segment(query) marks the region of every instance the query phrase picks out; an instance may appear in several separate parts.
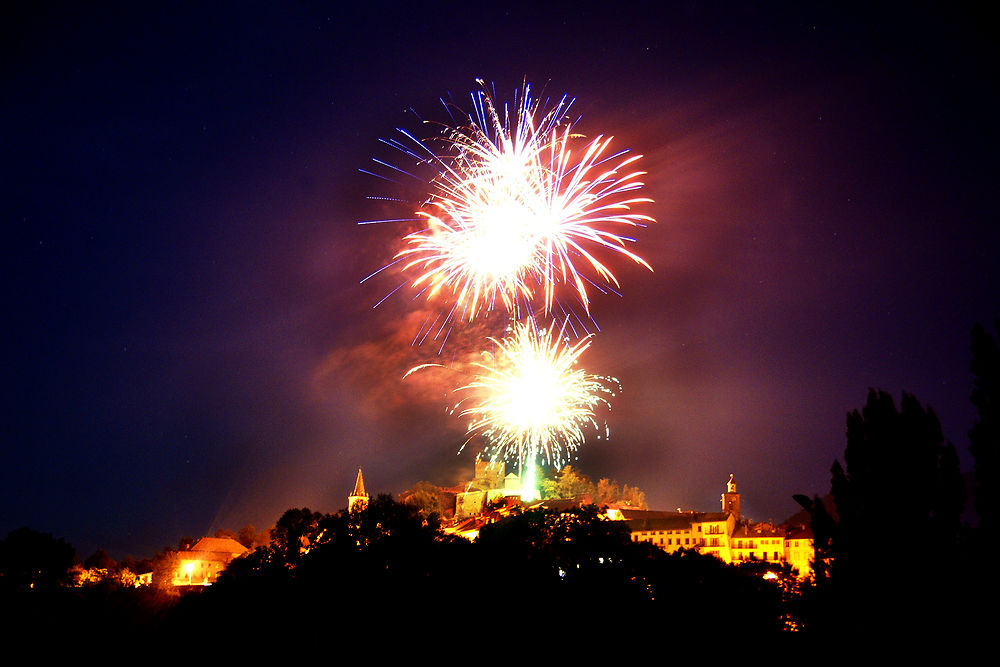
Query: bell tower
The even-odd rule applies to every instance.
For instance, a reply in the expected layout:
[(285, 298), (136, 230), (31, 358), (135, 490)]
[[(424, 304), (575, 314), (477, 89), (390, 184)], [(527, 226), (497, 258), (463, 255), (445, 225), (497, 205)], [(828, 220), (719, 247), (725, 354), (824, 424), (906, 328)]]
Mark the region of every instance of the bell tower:
[(734, 515), (734, 519), (738, 524), (740, 517), (740, 495), (737, 491), (737, 489), (733, 474), (732, 473), (727, 484), (727, 490), (722, 496), (722, 509), (724, 514), (730, 514)]

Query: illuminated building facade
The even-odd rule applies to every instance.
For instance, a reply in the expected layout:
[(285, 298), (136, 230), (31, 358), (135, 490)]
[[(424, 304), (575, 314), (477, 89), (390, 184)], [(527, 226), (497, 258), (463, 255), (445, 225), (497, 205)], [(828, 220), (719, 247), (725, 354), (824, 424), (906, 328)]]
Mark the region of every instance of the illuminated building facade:
[(248, 549), (232, 538), (203, 537), (188, 550), (177, 552), (177, 564), (172, 581), (173, 586), (204, 586), (211, 585), (230, 562), (246, 553)]
[(812, 574), (813, 542), (811, 532), (807, 527), (784, 528), (768, 523), (751, 523), (740, 520), (740, 497), (734, 480), (731, 476), (722, 499), (723, 512), (670, 512), (621, 509), (614, 514), (627, 522), (634, 542), (647, 541), (668, 552), (684, 549), (694, 549), (701, 553), (712, 555), (728, 563), (753, 561), (782, 563), (789, 562), (804, 578)]
[(488, 503), (510, 496), (516, 496), (520, 494), (521, 485), (519, 477), (515, 473), (505, 474), (506, 467), (504, 461), (494, 462), (476, 460), (475, 465), (475, 479), (467, 485), (465, 491), (456, 495), (455, 520), (461, 520), (482, 514)]

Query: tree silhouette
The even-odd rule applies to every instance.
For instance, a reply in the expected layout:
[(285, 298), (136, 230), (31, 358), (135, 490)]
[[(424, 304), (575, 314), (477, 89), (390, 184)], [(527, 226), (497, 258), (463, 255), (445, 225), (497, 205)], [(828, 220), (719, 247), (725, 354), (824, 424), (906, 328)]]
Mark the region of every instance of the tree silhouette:
[(118, 564), (114, 559), (110, 557), (104, 549), (98, 549), (83, 561), (83, 566), (88, 569), (102, 569), (111, 572), (118, 568)]
[(252, 550), (258, 547), (270, 544), (270, 536), (269, 531), (257, 531), (255, 527), (251, 524), (246, 524), (238, 533), (236, 539), (245, 547)]
[(186, 536), (179, 539), (177, 547), (177, 551), (184, 551), (188, 550), (195, 545), (198, 541), (198, 539), (190, 536)]
[(6, 540), (0, 541), (0, 587), (22, 590), (35, 589), (48, 589), (69, 585), (72, 580), (71, 569), (76, 561), (75, 549), (61, 538), (57, 539), (50, 534), (23, 527), (8, 533)]
[[(997, 457), (1000, 452), (1000, 350), (996, 341), (989, 331), (977, 323), (972, 332), (972, 355), (971, 368), (974, 378), (971, 398), (979, 416), (969, 433), (970, 450), (974, 459), (975, 478), (974, 499), (978, 520), (978, 533), (983, 536), (992, 536), (997, 523), (997, 495), (989, 492), (997, 474)], [(1000, 334), (1000, 320), (993, 325)]]
[(847, 419), (846, 471), (838, 462), (834, 463), (832, 486), (840, 525), (834, 540), (837, 561), (834, 567), (860, 576), (871, 569), (870, 549), (885, 533), (889, 522), (894, 533), (926, 537), (925, 554), (939, 557), (956, 546), (964, 495), (964, 484), (958, 471), (957, 456), (951, 443), (944, 441), (940, 423), (932, 409), (923, 407), (913, 395), (904, 392), (900, 411), (888, 393), (870, 389), (865, 407), (850, 413)]
[(445, 602), (456, 604), (475, 577), (469, 552), (473, 546), (464, 539), (443, 537), (433, 519), (423, 517), (418, 509), (384, 494), (372, 498), (365, 509), (323, 515), (304, 508), (286, 511), (275, 525), (274, 542), (232, 562), (216, 583), (195, 601), (185, 599), (175, 621), (179, 627), (226, 618), (230, 624), (259, 628), (263, 631), (314, 631), (347, 633), (361, 620), (376, 614), (383, 629), (404, 624), (402, 619), (383, 618), (386, 608), (400, 611), (418, 604), (422, 622), (445, 608)]
[(649, 602), (649, 593), (641, 576), (636, 573), (637, 564), (646, 562), (646, 552), (632, 543), (626, 522), (607, 520), (593, 504), (564, 510), (535, 508), (483, 528), (476, 543), (476, 552), (493, 583), (507, 590), (516, 591), (517, 600), (522, 604), (564, 612), (579, 610), (585, 605), (612, 608)]
[(320, 520), (324, 517), (321, 513), (312, 511), (307, 508), (297, 509), (293, 508), (286, 511), (271, 530), (271, 541), (276, 550), (281, 553), (288, 565), (294, 566), (303, 551), (318, 538)]
[(813, 528), (817, 538), (817, 560), (823, 549), (831, 560), (826, 593), (816, 601), (829, 626), (900, 628), (935, 623), (952, 601), (944, 574), (959, 566), (960, 517), (964, 500), (964, 488), (954, 447), (943, 438), (940, 422), (931, 408), (922, 406), (914, 396), (904, 392), (899, 410), (888, 392), (870, 389), (865, 406), (847, 415), (846, 467), (836, 460), (832, 467), (832, 492), (838, 518), (828, 539), (816, 522), (822, 504), (812, 500)]
[(827, 509), (824, 500), (817, 495), (811, 499), (803, 494), (797, 494), (792, 497), (810, 514), (810, 528), (813, 535), (814, 557), (811, 562), (813, 573), (813, 579), (816, 585), (823, 586), (829, 580), (829, 571), (833, 556), (833, 541), (836, 528), (836, 521)]
[(445, 493), (442, 488), (430, 482), (424, 481), (420, 481), (411, 488), (405, 491), (400, 494), (400, 501), (407, 504), (415, 506), (419, 509), (426, 515), (434, 513), (439, 514), (444, 514), (445, 507), (442, 501), (442, 497)]

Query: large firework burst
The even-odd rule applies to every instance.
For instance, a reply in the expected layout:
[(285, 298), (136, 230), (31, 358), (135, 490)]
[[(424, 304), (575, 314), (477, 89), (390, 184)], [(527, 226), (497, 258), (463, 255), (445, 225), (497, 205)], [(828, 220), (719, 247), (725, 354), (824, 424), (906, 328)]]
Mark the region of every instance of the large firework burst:
[(598, 136), (588, 142), (574, 131), (566, 113), (573, 102), (564, 97), (548, 111), (532, 98), (527, 84), (515, 103), (512, 118), (506, 105), (499, 108), (484, 90), (473, 96), (476, 113), (468, 115), (468, 123), (443, 129), (444, 151), (435, 154), (424, 141), (412, 153), (434, 169), (428, 198), (417, 214), (427, 225), (405, 237), (406, 246), (397, 256), (415, 287), (425, 291), (428, 298), (443, 292), (453, 303), (453, 310), (469, 321), (483, 311), (501, 307), (516, 317), (522, 305), (529, 314), (538, 310), (550, 315), (560, 286), (565, 285), (588, 314), (590, 302), (588, 286), (618, 288), (618, 282), (604, 258), (616, 253), (649, 268), (644, 260), (625, 246), (634, 240), (621, 232), (652, 221), (650, 217), (632, 211), (632, 207), (652, 200), (631, 196), (644, 185), (633, 165), (641, 156), (627, 156), (627, 151), (610, 154), (611, 137)]
[(602, 430), (594, 411), (601, 405), (610, 408), (607, 396), (614, 396), (612, 387), (618, 384), (614, 379), (589, 374), (574, 366), (591, 342), (591, 335), (571, 344), (564, 340), (565, 326), (554, 334), (552, 329), (538, 331), (532, 321), (517, 324), (509, 337), (494, 341), (496, 349), (492, 363), (476, 363), (479, 373), (474, 380), (459, 389), (465, 396), (457, 406), (462, 417), (469, 419), (468, 430), (470, 437), (482, 435), (488, 443), (486, 454), (494, 460), (514, 460), (533, 468), (536, 458), (560, 468), (572, 453), (584, 442), (584, 428)]

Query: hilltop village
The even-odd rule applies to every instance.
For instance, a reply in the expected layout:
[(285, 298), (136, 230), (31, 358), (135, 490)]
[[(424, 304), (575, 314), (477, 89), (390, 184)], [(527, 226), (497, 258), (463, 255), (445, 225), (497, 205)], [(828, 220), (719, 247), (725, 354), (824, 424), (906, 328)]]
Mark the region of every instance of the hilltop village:
[[(735, 479), (731, 475), (722, 492), (720, 511), (664, 511), (639, 508), (628, 502), (601, 503), (602, 516), (607, 520), (624, 522), (634, 542), (647, 542), (668, 553), (686, 549), (713, 556), (726, 563), (754, 561), (779, 565), (787, 563), (803, 578), (811, 577), (814, 554), (812, 534), (807, 524), (776, 525), (771, 523), (753, 523), (741, 516), (740, 497)], [(574, 497), (542, 500), (527, 504), (521, 502), (521, 483), (517, 474), (506, 472), (504, 464), (476, 461), (474, 479), (455, 487), (440, 490), (446, 504), (454, 497), (454, 506), (442, 507), (442, 529), (446, 533), (474, 540), (484, 526), (501, 521), (515, 513), (536, 507), (559, 510), (595, 503), (590, 494), (581, 494)], [(222, 537), (204, 537), (185, 550), (177, 551), (171, 584), (176, 587), (203, 586), (212, 584), (230, 562), (252, 551), (235, 539)], [(363, 509), (369, 501), (362, 472), (359, 468), (354, 487), (348, 497), (347, 511)], [(151, 583), (153, 573), (139, 575), (140, 582)], [(308, 550), (309, 544), (303, 544), (301, 549)]]
[[(740, 516), (740, 497), (735, 480), (731, 475), (721, 499), (721, 511), (666, 511), (642, 509), (626, 503), (601, 503), (607, 519), (626, 522), (633, 541), (649, 542), (667, 552), (690, 549), (714, 556), (727, 563), (756, 560), (777, 563), (788, 562), (803, 578), (812, 574), (811, 562), (814, 557), (812, 535), (808, 525), (800, 524), (777, 526), (770, 523), (752, 523)], [(520, 480), (515, 473), (504, 474), (503, 463), (477, 462), (475, 479), (456, 495), (454, 524), (445, 530), (474, 540), (483, 525), (497, 520), (512, 508), (519, 506)], [(584, 495), (568, 499), (542, 500), (530, 505), (554, 508), (593, 503), (593, 498)], [(500, 508), (498, 512), (488, 511), (495, 506)]]

